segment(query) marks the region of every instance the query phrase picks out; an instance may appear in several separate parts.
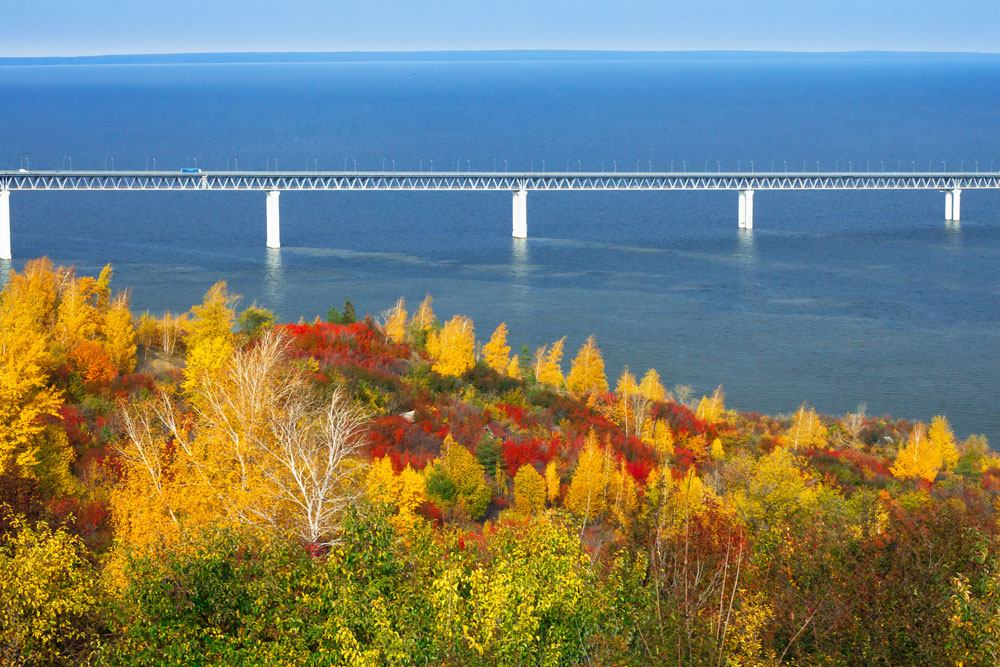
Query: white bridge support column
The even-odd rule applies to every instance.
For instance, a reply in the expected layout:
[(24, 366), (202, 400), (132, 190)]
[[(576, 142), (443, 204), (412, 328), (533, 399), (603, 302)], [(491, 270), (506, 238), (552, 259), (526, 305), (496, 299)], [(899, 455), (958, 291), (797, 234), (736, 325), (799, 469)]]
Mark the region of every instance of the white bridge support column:
[(960, 221), (961, 201), (961, 189), (955, 188), (946, 192), (946, 220), (956, 222)]
[(750, 189), (738, 191), (739, 198), (738, 209), (738, 216), (739, 228), (744, 229), (753, 229), (753, 199), (754, 191)]
[(10, 205), (9, 207), (10, 194), (9, 190), (4, 189), (0, 191), (0, 260), (8, 260), (12, 259), (12, 255), (10, 229)]
[(279, 199), (280, 191), (274, 190), (270, 190), (266, 192), (266, 221), (267, 227), (266, 246), (269, 248), (280, 248), (280, 218)]
[(527, 190), (522, 187), (513, 193), (512, 220), (513, 218), (512, 235), (515, 238), (519, 238), (523, 239), (527, 238), (527, 211), (526, 206)]

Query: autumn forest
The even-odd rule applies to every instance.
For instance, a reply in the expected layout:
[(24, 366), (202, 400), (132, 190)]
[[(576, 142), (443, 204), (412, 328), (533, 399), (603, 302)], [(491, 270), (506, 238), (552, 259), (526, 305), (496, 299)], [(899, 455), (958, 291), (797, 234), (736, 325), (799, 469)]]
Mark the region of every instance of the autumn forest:
[(114, 291), (110, 265), (94, 278), (40, 258), (13, 272), (0, 295), (0, 665), (994, 665), (1000, 663), (1000, 460), (982, 436), (956, 437), (943, 414), (923, 423), (866, 414), (824, 415), (804, 404), (791, 414), (771, 416), (729, 409), (722, 386), (705, 396), (669, 382), (654, 369), (630, 369), (610, 378), (593, 336), (576, 351), (557, 341), (510, 341), (505, 324), (483, 333), (465, 316), (437, 317), (430, 295), (420, 304), (397, 303), (380, 314), (361, 316), (349, 300), (312, 321), (285, 324), (216, 283), (188, 313), (132, 313), (128, 291)]

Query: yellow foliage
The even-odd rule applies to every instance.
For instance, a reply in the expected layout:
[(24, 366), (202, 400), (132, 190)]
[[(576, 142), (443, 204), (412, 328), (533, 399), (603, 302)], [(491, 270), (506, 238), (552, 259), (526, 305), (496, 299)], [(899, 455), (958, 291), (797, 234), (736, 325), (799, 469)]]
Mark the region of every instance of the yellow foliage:
[(459, 376), (475, 366), (475, 338), (473, 322), (470, 318), (460, 315), (454, 315), (442, 328), (438, 338), (440, 349), (437, 359), (432, 368), (437, 373), (448, 376)]
[(550, 460), (546, 466), (545, 475), (546, 488), (547, 492), (547, 497), (549, 504), (555, 506), (560, 492), (561, 485), (556, 463), (554, 460)]
[(42, 522), (32, 526), (21, 517), (15, 517), (9, 530), (0, 539), (0, 624), (0, 641), (6, 665), (76, 664), (79, 657), (73, 650), (90, 639), (84, 630), (88, 624), (80, 621), (95, 611), (99, 601), (85, 547), (79, 538), (71, 535), (65, 529), (53, 530)]
[(428, 355), (433, 361), (441, 356), (441, 344), (439, 335), (437, 331), (431, 328), (427, 333), (425, 348)]
[(732, 500), (738, 514), (746, 524), (756, 528), (771, 527), (778, 523), (811, 512), (816, 503), (818, 489), (797, 466), (795, 456), (784, 447), (777, 447), (767, 455), (751, 463), (745, 460), (737, 462), (747, 466), (744, 480), (732, 490)]
[(821, 447), (827, 444), (827, 430), (813, 408), (807, 409), (804, 403), (795, 414), (786, 435), (786, 439), (796, 452), (800, 447), (806, 448)]
[(674, 436), (669, 426), (665, 420), (661, 419), (657, 419), (650, 425), (644, 427), (643, 432), (643, 439), (646, 443), (652, 445), (663, 457), (672, 455), (674, 451)]
[(638, 387), (638, 392), (649, 401), (658, 402), (665, 400), (666, 391), (656, 370), (651, 368), (646, 373)]
[(723, 418), (725, 411), (724, 394), (720, 385), (715, 391), (711, 397), (703, 396), (696, 410), (696, 416), (701, 419), (710, 423), (714, 423)]
[(136, 367), (136, 333), (126, 295), (116, 299), (107, 309), (104, 314), (103, 332), (104, 336), (104, 348), (112, 363), (120, 373), (131, 373)]
[(205, 296), (202, 304), (191, 309), (192, 315), (188, 327), (185, 379), (182, 385), (185, 391), (192, 395), (203, 381), (205, 376), (212, 377), (218, 376), (234, 351), (235, 343), (233, 328), (236, 316), (235, 304), (239, 297), (229, 295), (225, 281), (220, 281), (211, 287)]
[(509, 363), (507, 367), (506, 374), (510, 377), (514, 379), (521, 379), (521, 370), (518, 358), (515, 354), (511, 358)]
[(470, 451), (456, 442), (449, 433), (445, 438), (442, 447), (442, 457), (433, 464), (441, 470), (453, 486), (453, 498), (442, 497), (438, 499), (450, 508), (456, 517), (461, 518), (467, 517), (476, 520), (483, 516), (491, 498), (491, 494), (484, 477), (485, 469)]
[(604, 369), (604, 363), (600, 351), (597, 346), (593, 335), (590, 335), (571, 364), (571, 370), (566, 379), (567, 388), (571, 391), (580, 394), (595, 392), (607, 392), (608, 384)]
[(956, 439), (946, 417), (939, 414), (932, 419), (927, 435), (933, 449), (940, 453), (943, 469), (952, 470), (958, 462), (960, 456), (956, 446)]
[(546, 486), (545, 481), (532, 465), (526, 464), (519, 468), (514, 477), (514, 506), (516, 511), (523, 516), (529, 516), (541, 513), (545, 509), (546, 495)]
[(71, 275), (69, 283), (59, 301), (56, 317), (56, 338), (64, 350), (72, 349), (80, 341), (95, 339), (98, 330), (100, 316), (97, 309), (91, 302), (93, 281), (84, 279), (74, 280)]
[(560, 389), (564, 381), (562, 370), (560, 364), (563, 354), (565, 336), (552, 344), (551, 348), (544, 345), (536, 350), (535, 361), (535, 376), (538, 383)]
[(623, 459), (613, 474), (610, 483), (608, 493), (608, 503), (610, 507), (610, 512), (619, 526), (624, 530), (628, 530), (633, 522), (638, 506), (638, 490), (632, 475), (628, 473)]
[(483, 347), (482, 352), (484, 360), (487, 365), (498, 373), (503, 374), (508, 373), (510, 358), (510, 347), (507, 343), (507, 337), (508, 331), (505, 323), (501, 323), (493, 333), (488, 343)]
[(423, 331), (429, 330), (435, 322), (435, 316), (432, 307), (433, 300), (430, 294), (427, 294), (412, 319), (411, 326), (418, 330)]
[(719, 461), (725, 459), (725, 451), (722, 442), (720, 438), (715, 438), (712, 443), (710, 451), (710, 455), (713, 460)]
[(415, 511), (426, 498), (426, 489), (423, 476), (408, 465), (400, 474), (394, 474), (389, 457), (383, 457), (373, 461), (369, 470), (366, 483), (368, 497), (373, 502), (394, 507), (397, 513), (392, 519), (392, 523), (403, 532), (409, 532), (418, 519)]
[(19, 322), (21, 326), (35, 331), (41, 336), (47, 337), (50, 329), (54, 324), (54, 317), (57, 294), (57, 281), (59, 280), (51, 262), (47, 257), (28, 261), (21, 273), (11, 271), (8, 282), (3, 291), (5, 302), (3, 310), (3, 317)]
[(922, 478), (932, 482), (940, 472), (954, 466), (958, 460), (958, 453), (954, 444), (954, 437), (945, 417), (937, 416), (932, 421), (930, 434), (922, 423), (916, 423), (905, 445), (900, 449), (891, 471), (895, 476), (906, 479)]
[(565, 505), (568, 510), (588, 521), (598, 518), (606, 512), (606, 492), (609, 479), (607, 460), (609, 453), (598, 445), (596, 436), (591, 432), (579, 457), (577, 466), (566, 494)]
[(136, 341), (146, 347), (150, 347), (158, 340), (158, 334), (156, 318), (150, 315), (148, 311), (144, 311), (140, 316), (138, 326), (136, 332)]
[(45, 370), (53, 364), (47, 348), (47, 338), (43, 324), (48, 317), (26, 301), (35, 298), (46, 299), (50, 288), (54, 290), (50, 264), (29, 262), (23, 275), (12, 273), (10, 282), (0, 295), (0, 474), (16, 467), (29, 468), (37, 464), (45, 426), (44, 417), (55, 416), (60, 403), (56, 391), (49, 386)]
[(406, 328), (407, 312), (405, 308), (405, 299), (401, 296), (392, 310), (391, 309), (385, 319), (385, 333), (392, 342), (401, 343), (405, 339), (406, 333)]

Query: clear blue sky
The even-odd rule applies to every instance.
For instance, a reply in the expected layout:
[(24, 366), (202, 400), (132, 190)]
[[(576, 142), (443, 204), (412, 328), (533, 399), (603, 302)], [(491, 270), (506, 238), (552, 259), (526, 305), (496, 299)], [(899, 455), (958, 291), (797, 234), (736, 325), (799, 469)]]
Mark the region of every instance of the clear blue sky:
[(246, 51), (333, 51), (515, 49), (752, 50), (838, 51), (843, 50), (969, 51), (1000, 52), (1000, 0), (758, 0), (504, 0), (186, 0), (4, 0), (0, 5), (0, 56), (51, 56), (147, 53)]

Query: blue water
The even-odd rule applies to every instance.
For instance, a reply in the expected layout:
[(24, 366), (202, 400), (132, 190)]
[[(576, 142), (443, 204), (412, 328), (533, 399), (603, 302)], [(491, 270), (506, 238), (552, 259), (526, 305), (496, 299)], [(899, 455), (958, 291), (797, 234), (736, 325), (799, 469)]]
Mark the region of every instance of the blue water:
[[(935, 192), (757, 192), (753, 233), (737, 230), (735, 193), (531, 193), (528, 198), (529, 240), (510, 238), (511, 197), (503, 193), (284, 193), (281, 198), (282, 250), (264, 249), (264, 196), (259, 193), (14, 193), (11, 199), (15, 267), (40, 254), (93, 273), (110, 260), (118, 287), (131, 286), (135, 309), (185, 311), (216, 279), (287, 320), (311, 318), (350, 296), (361, 311), (381, 312), (402, 294), (413, 307), (430, 291), (439, 315), (470, 314), (483, 340), (504, 319), (516, 347), (541, 345), (567, 334), (568, 357), (594, 332), (613, 376), (627, 363), (636, 372), (655, 366), (666, 380), (707, 392), (723, 382), (730, 407), (776, 413), (793, 411), (803, 400), (832, 415), (867, 404), (869, 413), (927, 420), (947, 413), (960, 437), (981, 432), (1000, 444), (1000, 192), (964, 192), (961, 225), (945, 224), (943, 195)], [(392, 167), (477, 170), (504, 169), (590, 170), (679, 169), (777, 169), (860, 169), (1000, 169), (1000, 59), (994, 57), (722, 56), (687, 57), (292, 63), (0, 66), (0, 168), (63, 168), (145, 168), (227, 168), (327, 169)]]

